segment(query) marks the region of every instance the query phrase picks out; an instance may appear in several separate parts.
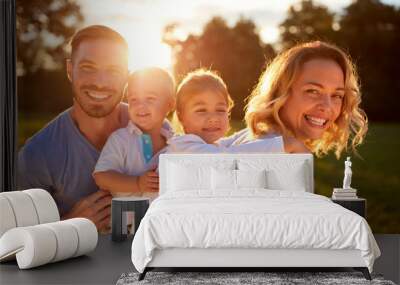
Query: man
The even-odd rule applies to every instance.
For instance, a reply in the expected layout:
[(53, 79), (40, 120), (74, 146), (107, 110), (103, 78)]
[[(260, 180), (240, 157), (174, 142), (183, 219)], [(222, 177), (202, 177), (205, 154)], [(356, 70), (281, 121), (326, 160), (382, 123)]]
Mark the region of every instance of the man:
[(93, 221), (99, 230), (107, 228), (110, 222), (110, 212), (111, 196), (108, 192), (99, 190), (92, 177), (93, 170), (102, 149), (109, 135), (116, 130), (127, 125), (128, 121), (127, 105), (121, 102), (128, 75), (128, 45), (122, 36), (108, 27), (96, 25), (82, 29), (75, 34), (71, 41), (71, 55), (67, 62), (67, 73), (73, 88), (73, 106), (59, 115), (45, 127), (32, 137), (19, 152), (18, 165), (18, 183), (20, 189), (35, 188), (43, 188), (50, 192), (56, 201), (62, 218), (84, 217)]

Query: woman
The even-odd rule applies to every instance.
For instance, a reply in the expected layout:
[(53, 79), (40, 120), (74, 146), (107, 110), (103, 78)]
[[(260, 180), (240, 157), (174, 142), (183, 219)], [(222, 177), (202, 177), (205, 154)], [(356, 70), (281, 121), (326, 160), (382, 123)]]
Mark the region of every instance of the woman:
[(257, 85), (250, 96), (246, 110), (245, 119), (251, 137), (256, 138), (278, 133), (289, 139), (294, 138), (300, 141), (312, 152), (319, 156), (333, 150), (338, 158), (343, 150), (348, 149), (349, 141), (354, 152), (357, 145), (361, 144), (367, 131), (367, 118), (363, 110), (359, 107), (361, 100), (357, 74), (349, 56), (336, 46), (319, 41), (297, 45), (277, 56), (267, 67), (261, 76)]

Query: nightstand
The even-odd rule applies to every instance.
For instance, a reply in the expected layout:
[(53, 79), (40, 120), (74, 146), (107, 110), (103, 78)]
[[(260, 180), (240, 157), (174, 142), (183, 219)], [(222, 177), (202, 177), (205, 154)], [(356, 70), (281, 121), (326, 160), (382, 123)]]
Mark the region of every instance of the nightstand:
[(331, 200), (335, 203), (340, 205), (345, 208), (354, 212), (365, 218), (366, 218), (366, 199), (362, 198), (346, 199), (332, 199), (331, 197)]
[(112, 199), (111, 209), (112, 215), (112, 241), (122, 241), (126, 240), (127, 236), (127, 225), (126, 212), (134, 212), (134, 225), (133, 236), (137, 229), (149, 206), (150, 199), (145, 197), (118, 197)]

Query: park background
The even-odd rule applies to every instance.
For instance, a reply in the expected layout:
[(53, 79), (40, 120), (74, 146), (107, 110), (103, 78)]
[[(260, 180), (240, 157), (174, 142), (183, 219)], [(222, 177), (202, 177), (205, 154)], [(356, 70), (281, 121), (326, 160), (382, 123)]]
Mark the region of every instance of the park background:
[(348, 52), (356, 64), (361, 79), (362, 95), (362, 107), (369, 117), (369, 130), (363, 145), (358, 148), (359, 156), (344, 153), (338, 161), (332, 154), (322, 158), (315, 158), (315, 193), (331, 197), (333, 187), (340, 187), (343, 179), (344, 161), (347, 155), (351, 155), (353, 163), (353, 177), (352, 186), (358, 190), (358, 195), (367, 199), (367, 211), (368, 221), (375, 233), (400, 233), (400, 108), (400, 1), (357, 0), (323, 1), (265, 0), (231, 1), (197, 0), (193, 1), (173, 0), (168, 1), (158, 0), (139, 1), (129, 0), (35, 0), (29, 1), (17, 0), (18, 147), (59, 113), (72, 105), (72, 94), (65, 70), (65, 59), (68, 54), (68, 41), (76, 30), (89, 24), (101, 24), (110, 26), (120, 32), (127, 40), (130, 46), (130, 70), (156, 65), (170, 70), (179, 81), (185, 73), (199, 67), (209, 68), (218, 72), (226, 82), (235, 104), (232, 114), (232, 131), (243, 128), (243, 107), (263, 68), (276, 54), (298, 42), (313, 40), (324, 40), (337, 44)]

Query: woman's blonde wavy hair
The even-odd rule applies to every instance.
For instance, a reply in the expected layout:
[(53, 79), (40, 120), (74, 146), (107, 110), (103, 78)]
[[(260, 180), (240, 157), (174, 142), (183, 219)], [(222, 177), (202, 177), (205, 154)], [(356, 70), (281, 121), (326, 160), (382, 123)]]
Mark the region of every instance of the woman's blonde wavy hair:
[(215, 72), (201, 68), (191, 72), (186, 75), (178, 86), (177, 90), (176, 99), (176, 109), (174, 113), (172, 122), (174, 128), (177, 133), (184, 133), (182, 125), (180, 121), (179, 116), (183, 111), (187, 102), (193, 95), (208, 91), (219, 93), (222, 95), (226, 102), (228, 107), (228, 112), (230, 112), (234, 105), (234, 103), (230, 96), (226, 85), (222, 78)]
[(299, 44), (279, 54), (265, 69), (252, 93), (249, 97), (247, 106), (245, 108), (245, 120), (253, 139), (271, 132), (275, 132), (280, 133), (285, 136), (293, 136), (293, 132), (285, 126), (280, 117), (279, 111), (285, 103), (290, 93), (290, 90), (302, 67), (305, 63), (313, 59), (327, 59), (335, 61), (342, 69), (344, 76), (345, 93), (341, 112), (338, 118), (324, 134), (321, 139), (313, 140), (309, 139), (304, 142), (309, 149), (318, 156), (326, 155), (332, 149), (338, 159), (343, 150), (348, 150), (348, 143), (351, 139), (351, 149), (357, 154), (355, 147), (362, 143), (368, 128), (368, 123), (366, 114), (359, 106), (361, 102), (361, 96), (357, 73), (355, 67), (346, 53), (336, 46), (323, 42), (317, 41), (307, 43)]

